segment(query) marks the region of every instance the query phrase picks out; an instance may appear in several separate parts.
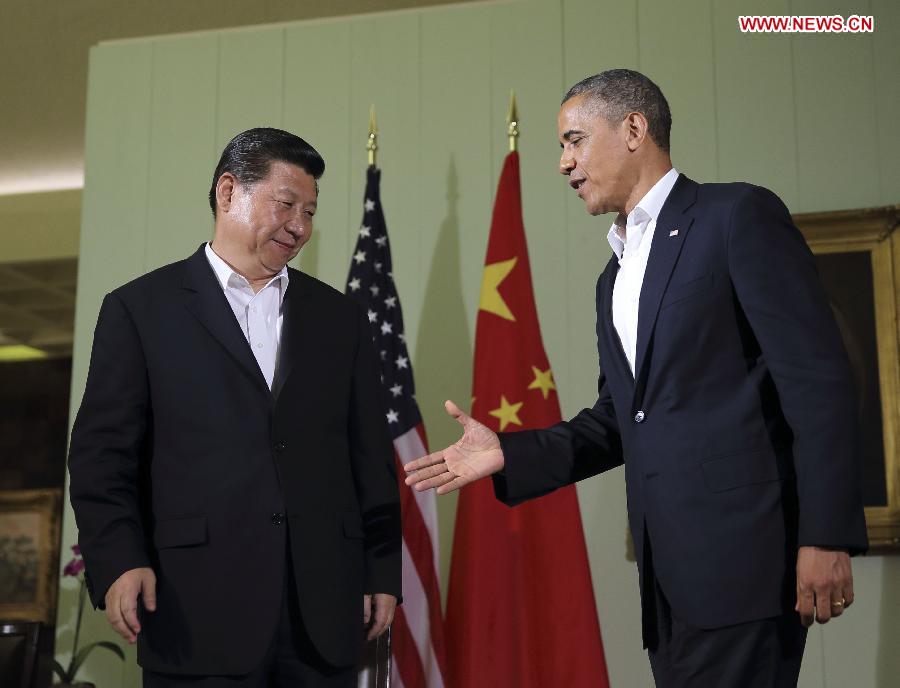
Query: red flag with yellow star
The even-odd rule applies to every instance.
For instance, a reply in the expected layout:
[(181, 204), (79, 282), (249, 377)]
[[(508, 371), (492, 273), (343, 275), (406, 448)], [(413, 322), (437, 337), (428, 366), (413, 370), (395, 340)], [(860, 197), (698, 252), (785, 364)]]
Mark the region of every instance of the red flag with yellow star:
[[(462, 488), (458, 502), (445, 627), (451, 687), (458, 688), (609, 687), (575, 486), (511, 508), (496, 500), (489, 479)], [(513, 431), (546, 427), (562, 420), (550, 363), (544, 351), (535, 304), (521, 208), (518, 153), (507, 155), (499, 182), (487, 251), (476, 331), (472, 417), (496, 431)]]

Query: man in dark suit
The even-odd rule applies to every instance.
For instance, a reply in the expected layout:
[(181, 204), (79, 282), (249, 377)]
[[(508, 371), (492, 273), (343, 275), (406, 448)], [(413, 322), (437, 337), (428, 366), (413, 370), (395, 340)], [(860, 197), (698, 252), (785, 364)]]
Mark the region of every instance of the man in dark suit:
[(511, 505), (625, 463), (630, 522), (640, 575), (644, 639), (659, 686), (793, 686), (797, 680), (808, 625), (839, 616), (854, 599), (849, 555), (867, 548), (858, 472), (854, 387), (841, 339), (816, 274), (813, 257), (781, 201), (768, 190), (747, 184), (698, 184), (673, 170), (669, 154), (670, 112), (664, 96), (652, 81), (631, 70), (612, 70), (581, 81), (566, 94), (559, 115), (560, 169), (592, 215), (619, 213), (608, 237), (614, 254), (597, 283), (597, 337), (601, 372), (598, 401), (571, 420), (544, 430), (497, 435), (447, 402), (448, 411), (462, 423), (464, 436), (456, 445), (407, 465), (408, 483), (444, 493), (493, 473), (497, 496)]
[(125, 639), (137, 643), (146, 686), (353, 686), (363, 636), (376, 637), (389, 626), (400, 591), (400, 519), (392, 446), (385, 421), (378, 366), (364, 314), (349, 298), (287, 265), (311, 237), (324, 160), (305, 140), (277, 129), (253, 129), (236, 136), (223, 151), (208, 196), (215, 220), (214, 239), (185, 260), (160, 268), (107, 294), (100, 309), (85, 392), (72, 432), (70, 454), (71, 494), (91, 598)]

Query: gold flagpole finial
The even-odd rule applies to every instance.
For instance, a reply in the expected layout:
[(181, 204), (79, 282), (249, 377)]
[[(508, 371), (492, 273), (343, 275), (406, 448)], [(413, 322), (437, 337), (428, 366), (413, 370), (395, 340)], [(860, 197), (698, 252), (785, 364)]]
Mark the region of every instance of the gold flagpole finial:
[(510, 96), (510, 101), (509, 110), (507, 118), (508, 130), (509, 149), (512, 153), (517, 151), (517, 141), (519, 134), (519, 122), (515, 94), (511, 89)]
[(368, 139), (366, 147), (368, 154), (368, 162), (369, 166), (376, 166), (376, 153), (378, 148), (377, 141), (377, 128), (374, 105), (374, 104), (370, 106), (370, 115)]

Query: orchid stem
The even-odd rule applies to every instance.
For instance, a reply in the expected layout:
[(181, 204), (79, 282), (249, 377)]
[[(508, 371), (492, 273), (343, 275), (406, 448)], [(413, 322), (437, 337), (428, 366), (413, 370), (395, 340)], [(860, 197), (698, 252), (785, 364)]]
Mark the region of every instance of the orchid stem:
[[(78, 647), (83, 610), (86, 593), (86, 587), (84, 579), (82, 577), (79, 593), (79, 600), (77, 617), (73, 643), (72, 656), (70, 660), (68, 673), (71, 674)], [(68, 680), (70, 682), (74, 680), (74, 676), (69, 675)]]

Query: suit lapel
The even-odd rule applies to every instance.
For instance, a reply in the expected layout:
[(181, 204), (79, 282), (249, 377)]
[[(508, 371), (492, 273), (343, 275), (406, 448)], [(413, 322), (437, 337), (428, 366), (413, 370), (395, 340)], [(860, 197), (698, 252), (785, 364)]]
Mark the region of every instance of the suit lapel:
[(688, 211), (696, 199), (698, 184), (680, 174), (664, 205), (657, 221), (639, 300), (638, 326), (636, 347), (635, 376), (639, 390), (643, 387), (641, 383), (661, 301), (693, 221)]
[(617, 255), (613, 253), (602, 280), (600, 299), (600, 311), (597, 318), (602, 318), (602, 323), (597, 323), (602, 327), (605, 337), (606, 349), (611, 352), (611, 356), (620, 370), (623, 380), (633, 380), (631, 372), (623, 346), (614, 325), (612, 314), (613, 291), (619, 267)]
[(186, 261), (183, 287), (186, 297), (186, 307), (200, 322), (263, 392), (268, 396), (270, 392), (266, 381), (209, 262), (205, 254), (205, 244)]
[(281, 341), (272, 392), (276, 400), (284, 387), (293, 370), (295, 362), (299, 360), (314, 360), (314, 352), (305, 350), (313, 343), (309, 324), (315, 320), (311, 312), (313, 301), (310, 297), (310, 277), (289, 267), (289, 281), (282, 308), (283, 318)]

